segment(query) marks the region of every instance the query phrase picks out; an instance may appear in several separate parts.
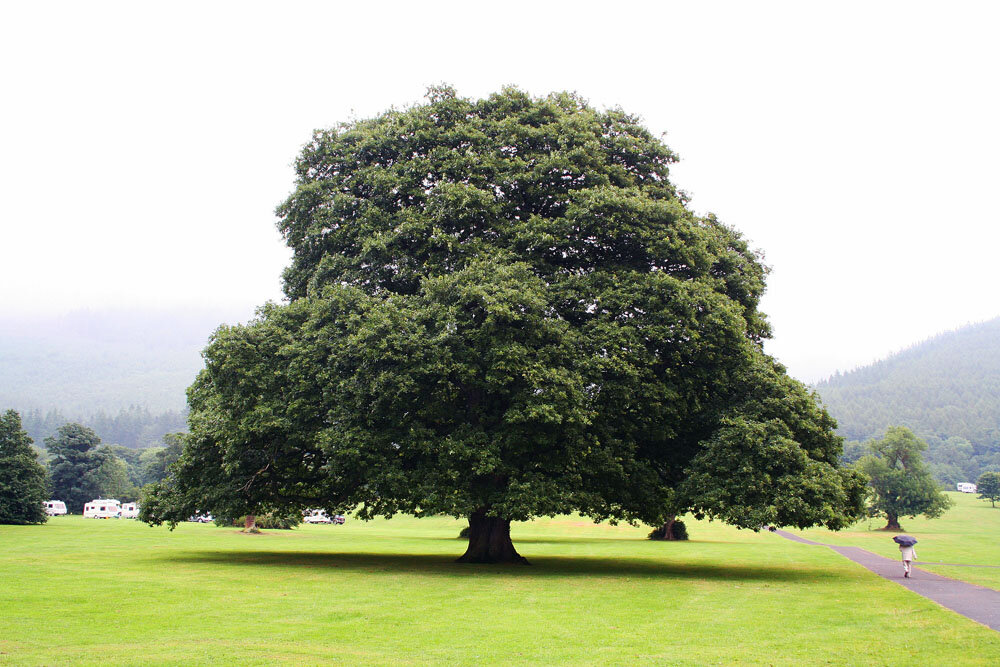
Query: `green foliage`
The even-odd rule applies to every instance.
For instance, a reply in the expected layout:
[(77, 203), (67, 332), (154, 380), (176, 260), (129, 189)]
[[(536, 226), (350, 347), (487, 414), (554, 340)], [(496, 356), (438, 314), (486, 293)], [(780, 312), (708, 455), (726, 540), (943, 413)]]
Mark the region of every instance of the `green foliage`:
[(863, 515), (864, 481), (856, 472), (838, 467), (841, 443), (833, 431), (835, 424), (805, 387), (785, 374), (783, 367), (764, 357), (739, 382), (741, 401), (724, 413), (716, 429), (693, 458), (683, 481), (678, 485), (676, 503), (693, 511), (696, 517), (709, 516), (742, 527), (757, 529), (765, 525), (806, 527), (812, 525), (822, 525), (835, 530), (845, 527)]
[(99, 451), (102, 459), (100, 466), (90, 472), (90, 479), (97, 491), (96, 497), (105, 498), (113, 498), (126, 502), (131, 502), (137, 500), (139, 496), (139, 489), (129, 476), (129, 467), (125, 460), (115, 455), (106, 447), (102, 447)]
[(57, 436), (46, 439), (45, 444), (52, 457), (49, 462), (49, 473), (52, 497), (64, 501), (69, 513), (82, 513), (84, 504), (100, 496), (100, 482), (102, 478), (99, 472), (111, 454), (96, 448), (100, 443), (98, 436), (90, 429), (78, 424), (66, 424), (58, 429)]
[(694, 215), (668, 177), (674, 153), (622, 111), (596, 111), (576, 96), (561, 93), (537, 100), (513, 88), (475, 102), (442, 87), (431, 91), (429, 104), (316, 132), (297, 162), (297, 189), (277, 211), (294, 259), (283, 276), (289, 305), (268, 304), (247, 326), (220, 327), (205, 352), (206, 367), (189, 391), (191, 436), (172, 474), (152, 490), (143, 519), (174, 524), (199, 508), (228, 516), (281, 509), (358, 506), (361, 519), (403, 513), (495, 517), (508, 521), (575, 511), (594, 518), (656, 523), (687, 508), (743, 526), (841, 524), (858, 513), (861, 483), (838, 468), (840, 441), (817, 400), (760, 349), (769, 327), (757, 308), (767, 270), (739, 234), (716, 219)]
[(36, 454), (31, 445), (31, 440), (22, 427), (19, 414), (15, 411), (9, 410), (0, 417), (0, 524), (31, 524), (44, 523), (47, 519), (42, 503), (48, 499), (48, 491), (44, 468), (38, 463)]
[(1000, 473), (994, 472), (984, 472), (978, 479), (977, 484), (978, 498), (986, 500), (990, 500), (993, 507), (995, 507), (995, 502), (1000, 499)]
[(138, 466), (141, 476), (141, 485), (161, 481), (167, 477), (169, 468), (178, 460), (182, 452), (185, 434), (181, 433), (171, 433), (163, 436), (165, 446), (150, 448), (142, 451), (138, 460)]
[(899, 529), (898, 520), (900, 516), (914, 517), (921, 514), (931, 518), (939, 517), (952, 503), (941, 491), (922, 461), (921, 452), (927, 450), (927, 445), (905, 427), (895, 426), (889, 428), (882, 440), (873, 440), (868, 443), (870, 453), (857, 461), (856, 468), (868, 477), (871, 490), (869, 508), (873, 515), (883, 515), (888, 519), (886, 528)]
[(904, 424), (929, 444), (926, 461), (937, 480), (950, 486), (960, 482), (972, 482), (985, 470), (1000, 470), (1000, 318), (938, 336), (875, 364), (833, 377), (816, 385), (827, 407), (839, 424), (839, 433), (849, 440), (860, 442), (879, 436), (891, 425)]

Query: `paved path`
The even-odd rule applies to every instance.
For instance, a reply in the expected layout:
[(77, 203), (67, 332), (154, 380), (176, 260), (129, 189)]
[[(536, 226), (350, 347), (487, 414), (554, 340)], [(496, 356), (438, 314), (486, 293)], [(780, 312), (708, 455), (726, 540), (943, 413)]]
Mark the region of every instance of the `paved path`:
[(830, 545), (812, 541), (782, 530), (776, 530), (777, 534), (789, 540), (812, 545), (825, 546), (858, 563), (878, 575), (901, 585), (943, 606), (1000, 632), (1000, 592), (938, 575), (915, 567), (911, 567), (911, 578), (903, 578), (901, 561), (883, 557), (858, 547)]

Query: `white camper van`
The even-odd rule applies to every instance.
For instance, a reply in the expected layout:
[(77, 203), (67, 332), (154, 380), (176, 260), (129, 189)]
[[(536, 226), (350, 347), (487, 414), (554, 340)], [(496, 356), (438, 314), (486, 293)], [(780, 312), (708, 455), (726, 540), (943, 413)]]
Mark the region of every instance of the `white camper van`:
[(83, 516), (90, 518), (120, 518), (121, 512), (119, 501), (115, 499), (97, 499), (89, 503), (85, 504), (84, 509)]
[(315, 509), (311, 510), (305, 510), (304, 515), (303, 522), (311, 524), (332, 524), (333, 520), (328, 516), (325, 510), (321, 509)]
[(957, 483), (957, 491), (965, 493), (977, 493), (977, 485), (972, 483)]
[(120, 506), (120, 518), (129, 519), (134, 519), (138, 517), (139, 507), (138, 503), (125, 503)]
[(43, 501), (44, 512), (49, 516), (63, 515), (67, 514), (66, 504), (62, 501), (55, 500)]

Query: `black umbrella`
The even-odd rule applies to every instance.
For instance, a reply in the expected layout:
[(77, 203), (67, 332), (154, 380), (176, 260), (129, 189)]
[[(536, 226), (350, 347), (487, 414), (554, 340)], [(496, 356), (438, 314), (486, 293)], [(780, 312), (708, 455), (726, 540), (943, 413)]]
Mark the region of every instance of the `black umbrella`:
[(911, 547), (917, 543), (916, 539), (910, 536), (906, 535), (899, 535), (892, 538), (894, 542), (900, 545), (905, 546)]

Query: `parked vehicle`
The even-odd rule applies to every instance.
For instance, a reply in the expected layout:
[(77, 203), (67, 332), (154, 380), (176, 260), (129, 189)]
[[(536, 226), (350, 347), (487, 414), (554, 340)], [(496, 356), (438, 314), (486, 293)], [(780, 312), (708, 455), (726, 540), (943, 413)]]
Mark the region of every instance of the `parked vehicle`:
[(197, 514), (189, 517), (188, 521), (192, 522), (205, 523), (210, 523), (214, 522), (214, 517), (209, 513), (204, 514)]
[(957, 491), (965, 493), (977, 493), (977, 485), (972, 483), (957, 483)]
[(319, 509), (314, 510), (308, 510), (304, 513), (303, 522), (311, 524), (330, 524), (334, 521), (326, 514), (325, 510)]
[(64, 501), (54, 500), (44, 501), (43, 505), (45, 512), (48, 516), (64, 515), (68, 513)]
[(342, 515), (335, 515), (332, 519), (333, 524), (344, 524), (346, 520), (344, 516)]
[(138, 517), (139, 509), (139, 503), (125, 503), (121, 505), (121, 511), (120, 518), (130, 519), (134, 519)]
[(120, 518), (121, 514), (121, 510), (119, 501), (115, 499), (97, 499), (84, 505), (83, 517), (104, 519), (113, 518)]

